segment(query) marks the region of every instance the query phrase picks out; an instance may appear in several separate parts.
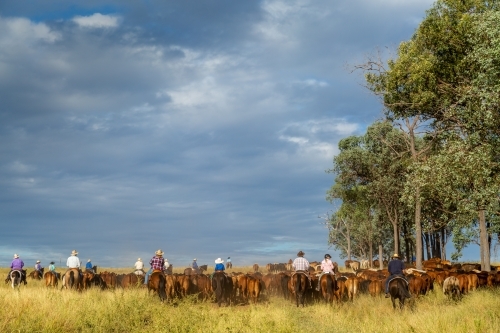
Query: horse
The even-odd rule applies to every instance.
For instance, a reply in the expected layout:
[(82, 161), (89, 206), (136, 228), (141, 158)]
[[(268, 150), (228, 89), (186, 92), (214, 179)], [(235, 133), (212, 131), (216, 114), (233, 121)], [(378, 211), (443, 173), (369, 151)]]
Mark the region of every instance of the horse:
[(407, 283), (405, 279), (401, 277), (394, 277), (389, 283), (389, 292), (393, 306), (394, 310), (396, 308), (396, 304), (395, 300), (398, 299), (400, 308), (401, 309), (404, 307), (405, 299), (410, 299), (411, 295), (407, 287)]
[(58, 278), (57, 273), (53, 272), (47, 272), (44, 274), (44, 278), (46, 287), (50, 287), (49, 286), (53, 287), (57, 287), (59, 276)]
[(39, 271), (37, 270), (32, 271), (29, 275), (32, 279), (36, 279), (41, 280), (43, 278), (44, 272), (44, 268), (41, 268)]
[(215, 272), (212, 279), (212, 287), (215, 293), (217, 303), (220, 308), (222, 302), (227, 303), (225, 304), (230, 305), (230, 301), (227, 297), (228, 291), (232, 291), (232, 285), (230, 286), (227, 278), (224, 272)]
[[(26, 270), (12, 270), (9, 274), (9, 276), (11, 283), (12, 288), (14, 289), (16, 286), (19, 287), (22, 281), (23, 282), (25, 286), (27, 284), (26, 277)], [(6, 282), (7, 284), (9, 281), (9, 279), (7, 279)]]
[[(323, 297), (326, 303), (333, 303), (333, 299), (336, 298), (336, 292), (338, 288), (336, 280), (333, 275), (329, 274), (325, 274), (323, 275), (322, 275), (319, 282), (320, 286), (320, 290)], [(339, 301), (337, 298), (337, 302)]]
[(148, 294), (149, 294), (151, 290), (158, 293), (159, 297), (162, 303), (166, 298), (166, 280), (165, 276), (162, 271), (157, 271), (155, 270), (150, 276), (148, 280), (147, 289), (148, 287)]
[(87, 289), (91, 287), (92, 283), (93, 282), (94, 282), (95, 275), (96, 275), (93, 270), (86, 270), (83, 274), (82, 282), (83, 286), (83, 289)]
[(295, 293), (296, 304), (298, 308), (300, 304), (304, 307), (305, 296), (306, 290), (310, 287), (309, 283), (308, 278), (305, 272), (299, 271), (292, 275), (291, 280), (291, 285), (294, 295)]
[(62, 287), (61, 289), (65, 288), (68, 289), (75, 289), (79, 291), (81, 291), (82, 283), (82, 278), (80, 275), (80, 270), (77, 268), (71, 268), (66, 271), (66, 272), (63, 277)]

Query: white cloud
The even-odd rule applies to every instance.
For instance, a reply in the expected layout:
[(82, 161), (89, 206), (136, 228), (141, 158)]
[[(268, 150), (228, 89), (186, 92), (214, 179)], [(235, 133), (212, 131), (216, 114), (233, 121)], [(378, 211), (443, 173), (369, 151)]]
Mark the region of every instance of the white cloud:
[(14, 172), (19, 173), (25, 173), (30, 172), (35, 170), (35, 167), (29, 165), (21, 162), (19, 161), (15, 161), (10, 164), (9, 169)]
[(40, 23), (34, 23), (27, 19), (23, 18), (10, 18), (4, 19), (0, 17), (0, 46), (6, 47), (11, 44), (19, 44), (28, 43), (30, 44), (37, 41), (42, 41), (52, 43), (60, 39), (61, 37), (60, 33), (52, 31), (46, 24)]
[(96, 13), (90, 16), (76, 16), (71, 20), (81, 27), (86, 28), (116, 28), (119, 24), (119, 17), (114, 15), (103, 15), (99, 13)]

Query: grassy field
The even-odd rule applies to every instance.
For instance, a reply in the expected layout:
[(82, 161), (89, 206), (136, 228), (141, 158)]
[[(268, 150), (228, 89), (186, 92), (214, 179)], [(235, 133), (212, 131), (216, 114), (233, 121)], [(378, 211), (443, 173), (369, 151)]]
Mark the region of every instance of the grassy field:
[[(300, 308), (289, 302), (277, 297), (268, 298), (256, 305), (235, 306), (218, 308), (212, 302), (201, 303), (188, 299), (169, 304), (160, 302), (157, 296), (148, 295), (146, 289), (112, 290), (103, 291), (92, 289), (81, 293), (64, 290), (46, 289), (42, 282), (28, 279), (28, 285), (14, 290), (8, 285), (2, 283), (0, 287), (0, 332), (230, 332), (365, 332), (369, 333), (378, 332), (498, 332), (500, 325), (500, 290), (480, 290), (468, 295), (457, 303), (447, 300), (439, 290), (415, 301), (412, 309), (393, 310), (390, 299), (378, 298), (362, 295), (352, 303), (331, 306), (319, 303)], [(9, 270), (0, 268), (0, 275), (3, 280)], [(128, 269), (108, 269), (118, 273), (128, 273)], [(233, 270), (247, 272), (250, 267), (241, 267)]]

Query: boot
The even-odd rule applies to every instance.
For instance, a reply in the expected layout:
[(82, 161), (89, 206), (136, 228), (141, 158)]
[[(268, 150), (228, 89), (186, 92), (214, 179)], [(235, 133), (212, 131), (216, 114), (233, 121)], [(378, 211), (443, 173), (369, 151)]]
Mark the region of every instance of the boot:
[(390, 298), (390, 294), (388, 293), (386, 293), (385, 296), (385, 298)]

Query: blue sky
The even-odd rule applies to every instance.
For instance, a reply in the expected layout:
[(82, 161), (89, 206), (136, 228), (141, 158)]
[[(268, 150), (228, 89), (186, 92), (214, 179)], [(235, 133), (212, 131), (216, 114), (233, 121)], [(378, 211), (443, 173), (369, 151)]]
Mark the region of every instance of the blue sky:
[(148, 259), (161, 247), (172, 264), (183, 267), (196, 257), (201, 264), (212, 264), (216, 258), (232, 257), (235, 265), (287, 261), (302, 249), (310, 260), (319, 260), (326, 251), (339, 258), (327, 245), (327, 231), (320, 218), (333, 208), (324, 197), (334, 178), (324, 170), (330, 169), (340, 138), (363, 133), (366, 126), (382, 116), (380, 103), (364, 89), (362, 75), (349, 69), (380, 49), (388, 52), (410, 37), (433, 1), (364, 0), (344, 1), (299, 0), (281, 1), (51, 1), (4, 1), (0, 3), (0, 110), (0, 265), (6, 266), (16, 252), (31, 266), (37, 258), (43, 262), (65, 260), (75, 248), (83, 261), (90, 257), (97, 266), (131, 266), (139, 256)]

